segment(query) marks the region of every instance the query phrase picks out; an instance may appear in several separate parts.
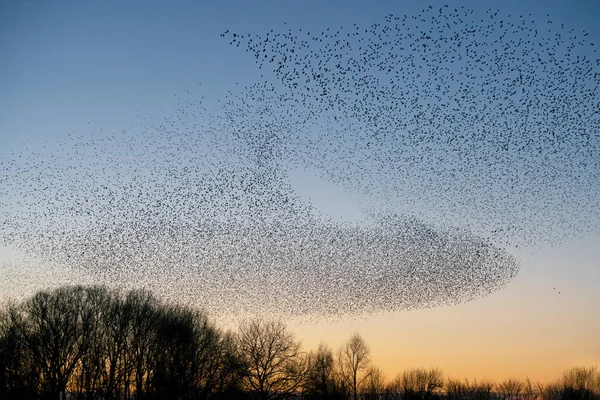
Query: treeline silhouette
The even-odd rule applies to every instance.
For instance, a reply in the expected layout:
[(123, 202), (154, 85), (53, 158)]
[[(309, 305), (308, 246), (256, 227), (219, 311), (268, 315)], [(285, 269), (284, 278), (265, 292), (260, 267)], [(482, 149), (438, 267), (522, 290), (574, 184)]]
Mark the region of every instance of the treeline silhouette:
[(80, 399), (84, 400), (159, 399), (362, 399), (482, 399), (600, 399), (600, 374), (595, 367), (572, 368), (553, 384), (544, 385), (527, 380), (509, 379), (501, 382), (446, 379), (439, 369), (411, 369), (390, 380), (372, 363), (368, 345), (359, 334), (354, 334), (336, 353), (324, 343), (311, 353), (303, 351), (300, 343), (281, 321), (264, 321), (256, 319), (240, 325), (236, 332), (222, 330), (199, 309), (164, 303), (145, 290), (123, 292), (100, 286), (66, 286), (50, 291), (42, 291), (19, 303), (9, 303), (0, 313), (0, 399)]

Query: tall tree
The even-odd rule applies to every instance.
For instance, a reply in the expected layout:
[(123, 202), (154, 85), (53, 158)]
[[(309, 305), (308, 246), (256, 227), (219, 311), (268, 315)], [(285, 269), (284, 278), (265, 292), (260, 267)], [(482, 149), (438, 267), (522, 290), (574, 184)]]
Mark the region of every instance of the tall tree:
[(214, 386), (215, 398), (229, 399), (241, 397), (243, 392), (242, 382), (246, 376), (246, 370), (243, 357), (242, 357), (238, 347), (237, 338), (236, 334), (230, 331), (221, 334), (221, 338), (219, 342), (219, 360), (214, 378)]
[(109, 291), (106, 287), (100, 286), (91, 287), (85, 288), (86, 295), (82, 306), (81, 321), (87, 336), (87, 340), (89, 344), (80, 359), (80, 362), (74, 373), (73, 380), (71, 385), (72, 391), (78, 399), (85, 400), (97, 398), (102, 390), (104, 381), (104, 369), (106, 356), (107, 340), (102, 322), (104, 315), (108, 309), (112, 298), (117, 293)]
[(340, 374), (343, 381), (350, 389), (354, 400), (358, 399), (359, 391), (362, 385), (369, 376), (371, 372), (370, 368), (370, 350), (363, 338), (358, 333), (354, 333), (350, 338), (340, 349), (338, 353), (338, 361)]
[(143, 399), (151, 389), (151, 385), (156, 358), (152, 352), (156, 345), (157, 339), (156, 335), (160, 305), (159, 301), (149, 292), (144, 290), (133, 290), (126, 295), (125, 302), (131, 311), (130, 314), (130, 337), (128, 343), (128, 350), (130, 362), (132, 370), (132, 377), (133, 385), (137, 399)]
[(15, 304), (8, 304), (4, 310), (0, 311), (0, 398), (12, 400), (37, 399), (40, 381), (40, 368), (34, 361), (26, 340), (26, 315), (22, 306)]
[(27, 325), (26, 340), (32, 355), (33, 362), (41, 368), (41, 379), (42, 389), (46, 395), (54, 399), (65, 399), (67, 384), (89, 344), (89, 338), (86, 325), (82, 323), (82, 308), (85, 296), (85, 289), (80, 286), (60, 288), (52, 292), (39, 292), (26, 302), (25, 307), (28, 316)]
[(308, 359), (308, 365), (307, 378), (305, 384), (305, 396), (310, 399), (326, 399), (341, 398), (343, 394), (338, 383), (336, 366), (334, 356), (332, 350), (322, 342), (316, 351), (309, 354)]

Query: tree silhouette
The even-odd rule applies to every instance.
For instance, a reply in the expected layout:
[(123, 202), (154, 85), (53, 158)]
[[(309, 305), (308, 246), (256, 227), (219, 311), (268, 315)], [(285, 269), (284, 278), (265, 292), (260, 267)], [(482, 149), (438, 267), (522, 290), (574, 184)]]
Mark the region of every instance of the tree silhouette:
[(462, 399), (483, 400), (490, 400), (493, 395), (494, 382), (487, 380), (478, 381), (474, 379), (471, 383), (467, 378), (463, 381), (456, 379), (448, 379), (445, 385), (446, 397), (450, 400)]
[(209, 398), (225, 379), (240, 381), (240, 374), (232, 375), (230, 358), (225, 362), (226, 354), (234, 354), (232, 347), (234, 342), (226, 339), (201, 311), (183, 307), (165, 306), (146, 291), (133, 291), (124, 296), (119, 291), (110, 291), (103, 287), (75, 287), (60, 288), (51, 292), (40, 292), (20, 305), (7, 307), (0, 315), (0, 398), (37, 398), (60, 399), (66, 397), (67, 392), (76, 399), (130, 399), (134, 394), (136, 399), (157, 398), (172, 396), (199, 399)]
[(212, 397), (227, 399), (243, 398), (243, 382), (246, 375), (246, 368), (244, 361), (237, 344), (237, 337), (235, 333), (231, 332), (226, 332), (221, 335), (219, 346), (219, 359), (214, 378), (214, 386), (213, 391), (216, 395)]
[(538, 382), (532, 382), (528, 377), (523, 384), (523, 392), (522, 396), (523, 400), (537, 400), (538, 398), (543, 396), (544, 389), (544, 385)]
[(84, 303), (82, 309), (82, 322), (85, 326), (85, 331), (88, 337), (88, 345), (85, 352), (81, 356), (79, 366), (74, 370), (75, 394), (79, 399), (92, 399), (103, 391), (104, 377), (104, 365), (106, 350), (106, 337), (102, 320), (105, 312), (108, 308), (111, 297), (115, 295), (104, 287), (93, 287), (85, 289), (86, 294)]
[(385, 392), (386, 386), (386, 380), (385, 375), (381, 369), (377, 367), (370, 367), (367, 377), (361, 389), (362, 394), (361, 398), (365, 400), (379, 400)]
[(129, 362), (133, 371), (132, 381), (135, 389), (136, 398), (145, 398), (147, 394), (152, 392), (151, 382), (152, 382), (156, 359), (153, 350), (157, 350), (157, 338), (158, 317), (160, 313), (160, 305), (157, 299), (149, 292), (141, 290), (136, 290), (128, 293), (125, 302), (130, 310), (130, 338), (128, 342), (128, 351), (130, 354)]
[(363, 338), (358, 333), (354, 333), (350, 338), (340, 349), (338, 353), (338, 361), (341, 378), (343, 383), (349, 387), (354, 400), (358, 399), (359, 390), (372, 371), (370, 369), (370, 350)]
[(497, 391), (505, 400), (507, 399), (518, 398), (522, 392), (524, 388), (523, 382), (516, 378), (512, 378), (503, 381), (497, 385)]
[(422, 368), (405, 371), (397, 377), (395, 385), (402, 394), (404, 399), (431, 399), (438, 390), (442, 389), (444, 382), (443, 376), (440, 370), (436, 368), (434, 368), (427, 370)]
[(338, 380), (335, 361), (332, 350), (322, 342), (316, 351), (309, 354), (308, 359), (309, 361), (304, 394), (307, 399), (336, 399), (345, 398), (344, 394)]
[(596, 366), (588, 368), (584, 367), (578, 367), (572, 368), (565, 372), (560, 382), (560, 395), (562, 399), (590, 399), (594, 397), (594, 394), (600, 392), (600, 374)]
[(264, 400), (286, 398), (298, 391), (302, 384), (306, 374), (307, 363), (300, 350), (301, 345), (287, 329), (285, 325), (280, 321), (263, 322), (255, 319), (246, 324), (242, 324), (239, 329), (238, 340), (239, 349), (246, 369), (245, 381), (248, 388), (257, 394), (259, 398)]
[(28, 346), (25, 335), (26, 330), (25, 325), (25, 320), (26, 316), (22, 307), (15, 304), (9, 304), (0, 314), (0, 398), (11, 399), (33, 399), (38, 397), (40, 369), (38, 365), (33, 362), (33, 358)]
[(83, 322), (82, 311), (85, 294), (84, 288), (78, 286), (73, 287), (64, 287), (52, 292), (41, 292), (33, 296), (24, 306), (28, 315), (25, 336), (34, 364), (41, 367), (41, 382), (42, 390), (47, 397), (55, 399), (65, 399), (67, 384), (70, 378), (90, 343), (87, 330), (88, 326)]
[(509, 379), (495, 385), (490, 381), (444, 380), (440, 370), (419, 368), (406, 371), (387, 384), (383, 372), (371, 363), (369, 347), (357, 332), (339, 350), (336, 358), (324, 343), (307, 355), (302, 352), (300, 344), (281, 321), (263, 321), (256, 319), (240, 326), (237, 332), (220, 330), (200, 309), (164, 303), (145, 290), (123, 292), (100, 286), (68, 286), (49, 291), (41, 291), (19, 303), (10, 303), (0, 309), (0, 400), (15, 400), (134, 400), (184, 399), (188, 400), (229, 399), (306, 399), (401, 400), (438, 398), (479, 400), (504, 399), (533, 400), (600, 399), (600, 373), (596, 367), (578, 367), (569, 369), (554, 384), (544, 385), (527, 380)]

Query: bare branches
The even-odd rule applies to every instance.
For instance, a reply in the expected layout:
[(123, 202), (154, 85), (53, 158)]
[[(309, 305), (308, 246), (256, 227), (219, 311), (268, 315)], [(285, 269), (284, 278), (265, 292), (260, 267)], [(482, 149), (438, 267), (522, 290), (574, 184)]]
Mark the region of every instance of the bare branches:
[(391, 386), (398, 392), (402, 394), (404, 398), (422, 398), (429, 399), (431, 398), (444, 387), (444, 380), (442, 372), (436, 368), (428, 369), (420, 368), (406, 371), (395, 378)]
[(482, 380), (478, 381), (476, 380), (470, 381), (466, 379), (462, 381), (455, 379), (448, 379), (448, 380), (445, 386), (446, 395), (449, 400), (463, 399), (467, 398), (475, 400), (490, 400), (493, 395), (494, 383), (488, 380)]
[(496, 388), (497, 392), (505, 399), (507, 400), (515, 398), (519, 398), (524, 389), (524, 383), (518, 379), (514, 378), (509, 379), (505, 380), (497, 385)]
[(308, 354), (308, 368), (306, 380), (304, 387), (304, 393), (306, 397), (310, 399), (333, 398), (336, 396), (342, 396), (342, 386), (333, 354), (332, 350), (322, 342), (316, 351)]
[(306, 359), (301, 352), (301, 345), (287, 329), (285, 325), (280, 321), (263, 322), (259, 320), (253, 320), (248, 323), (241, 325), (239, 329), (238, 342), (239, 350), (246, 368), (245, 380), (249, 388), (257, 393), (261, 399), (271, 399), (284, 398), (298, 391), (303, 382), (307, 367)]
[(165, 304), (146, 291), (119, 292), (102, 287), (73, 286), (39, 293), (19, 304), (10, 304), (0, 310), (0, 398), (9, 400), (70, 399), (79, 400), (151, 400), (177, 398), (191, 400), (224, 399), (251, 399), (360, 400), (438, 400), (489, 400), (501, 398), (515, 400), (600, 399), (600, 373), (597, 367), (578, 367), (568, 370), (554, 384), (546, 385), (526, 379), (511, 378), (496, 384), (490, 381), (445, 379), (440, 370), (419, 368), (406, 370), (388, 383), (382, 370), (372, 364), (369, 346), (357, 332), (338, 349), (337, 356), (323, 343), (314, 352), (304, 353), (301, 344), (281, 321), (252, 320), (240, 326), (237, 332), (223, 332), (203, 312), (192, 308)]
[(365, 381), (371, 373), (370, 366), (370, 350), (363, 338), (358, 333), (354, 333), (350, 338), (340, 349), (338, 353), (338, 363), (340, 373), (343, 383), (349, 387), (353, 395), (354, 400), (357, 400), (359, 391)]

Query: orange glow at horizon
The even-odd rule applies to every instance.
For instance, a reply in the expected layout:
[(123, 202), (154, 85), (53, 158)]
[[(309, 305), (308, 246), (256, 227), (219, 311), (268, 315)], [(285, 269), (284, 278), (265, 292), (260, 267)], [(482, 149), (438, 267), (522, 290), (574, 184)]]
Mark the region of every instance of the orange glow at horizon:
[[(290, 325), (307, 350), (316, 349), (320, 342), (325, 343), (335, 351), (355, 332), (360, 333), (371, 348), (373, 364), (381, 368), (389, 379), (410, 368), (440, 368), (446, 378), (503, 380), (510, 378), (528, 379), (548, 384), (559, 379), (566, 370), (578, 366), (600, 366), (600, 320), (597, 316), (600, 297), (596, 282), (600, 282), (600, 249), (592, 250), (578, 242), (571, 246), (544, 250), (544, 255), (523, 257), (522, 272), (506, 288), (487, 297), (467, 304), (430, 309), (399, 312), (339, 323), (305, 323)], [(539, 274), (544, 268), (548, 273)]]

